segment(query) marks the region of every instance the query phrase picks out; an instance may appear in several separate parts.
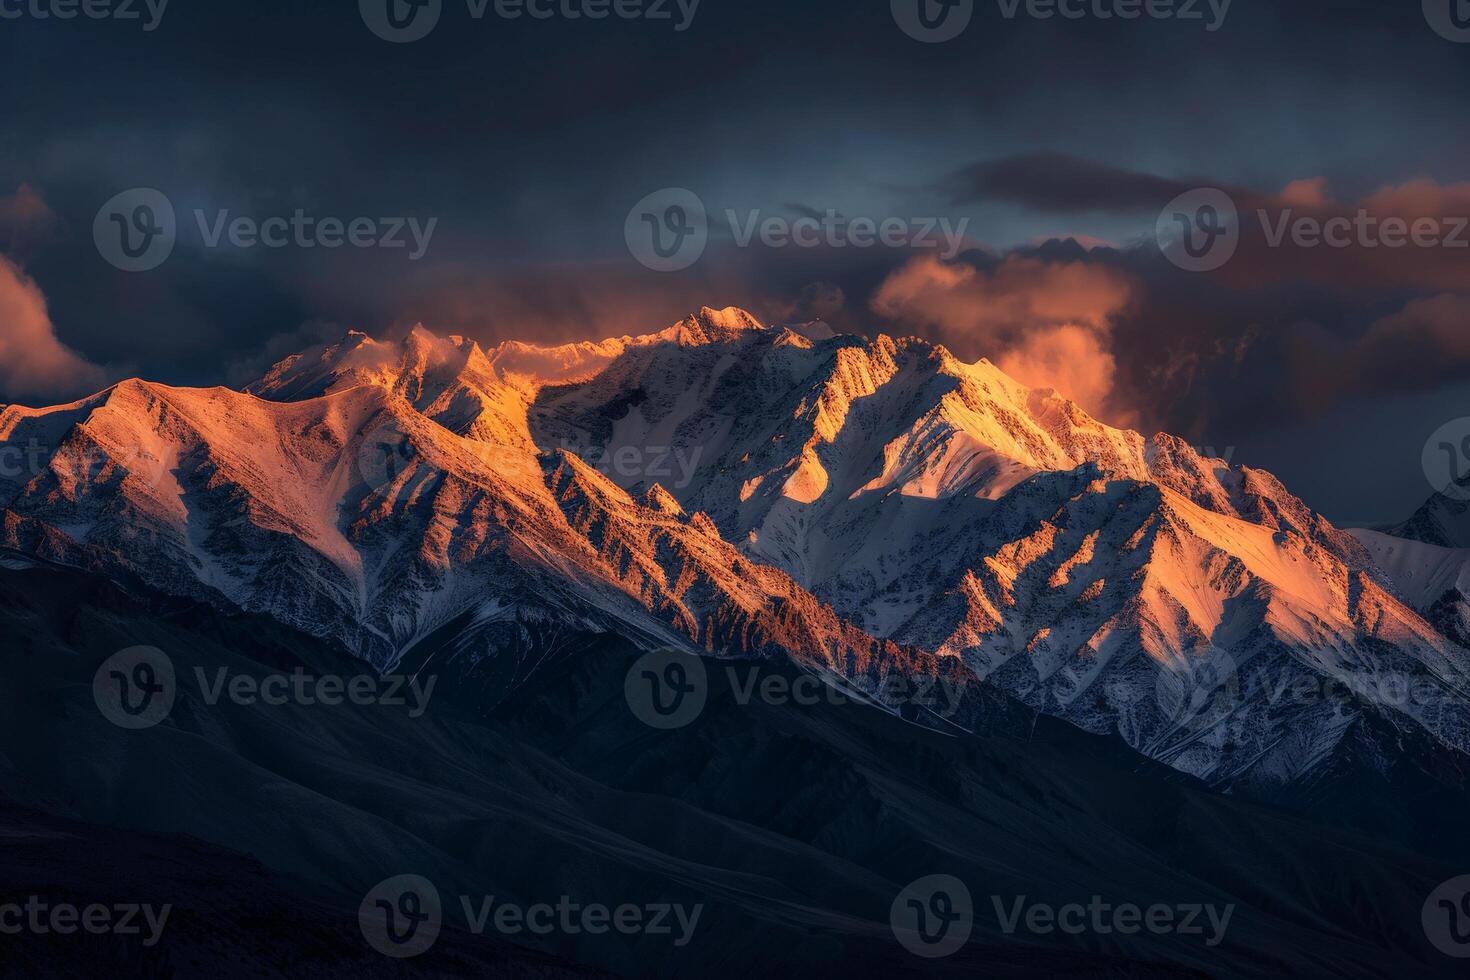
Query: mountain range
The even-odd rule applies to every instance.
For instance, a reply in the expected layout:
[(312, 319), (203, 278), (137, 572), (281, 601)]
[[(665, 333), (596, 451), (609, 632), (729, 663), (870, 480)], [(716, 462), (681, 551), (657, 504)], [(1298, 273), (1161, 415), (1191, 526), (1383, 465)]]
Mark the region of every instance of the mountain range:
[[(1268, 804), (1395, 847), (1454, 862), (1469, 854), (1453, 832), (1470, 796), (1470, 618), (1465, 555), (1449, 505), (1429, 506), (1395, 534), (1335, 528), (1266, 472), (1203, 456), (1181, 439), (1108, 427), (1054, 390), (1026, 388), (986, 360), (966, 364), (942, 346), (915, 338), (839, 336), (821, 323), (769, 327), (740, 309), (705, 309), (658, 333), (552, 347), (512, 341), (491, 349), (417, 328), (395, 343), (356, 333), (285, 359), (243, 390), (177, 388), (133, 379), (66, 406), (0, 409), (0, 440), (12, 465), (0, 469), (0, 539), (9, 569), (93, 577), (207, 617), (251, 617), (381, 673), (440, 674), (457, 709), (482, 718), (514, 716), (521, 735), (548, 752), (586, 709), (558, 687), (570, 673), (583, 691), (609, 649), (680, 651), (826, 681), (928, 736), (1033, 739), (1037, 730), (1075, 732), (1113, 765)], [(128, 807), (99, 815), (160, 830)], [(946, 694), (939, 702), (911, 697), (915, 678)], [(221, 841), (256, 853), (269, 847), (249, 834)], [(698, 805), (730, 807), (718, 794)]]
[[(491, 350), (417, 328), (398, 344), (359, 335), (284, 360), (243, 391), (183, 389), (131, 380), (71, 405), (0, 412), (0, 439), (32, 450), (33, 468), (0, 481), (6, 548), (96, 572), (131, 576), (173, 593), (257, 612), (341, 645), (382, 671), (394, 668), (426, 637), (452, 627), (457, 655), (474, 662), (535, 644), (531, 627), (572, 626), (725, 656), (771, 656), (845, 678), (879, 680), (893, 669), (960, 672), (1093, 733), (1115, 732), (1136, 750), (1218, 785), (1290, 783), (1405, 738), (1460, 755), (1470, 748), (1470, 653), (1421, 588), (1406, 587), (1392, 559), (1315, 514), (1268, 473), (1203, 457), (1178, 438), (1112, 429), (1054, 391), (1026, 389), (986, 360), (966, 365), (940, 346), (912, 338), (834, 336), (823, 324), (766, 328), (742, 310), (704, 310), (657, 334), (547, 348), (512, 342)], [(1409, 682), (1425, 696), (1396, 706), (1362, 694)], [(1354, 693), (1345, 699), (1297, 696), (1335, 684)]]

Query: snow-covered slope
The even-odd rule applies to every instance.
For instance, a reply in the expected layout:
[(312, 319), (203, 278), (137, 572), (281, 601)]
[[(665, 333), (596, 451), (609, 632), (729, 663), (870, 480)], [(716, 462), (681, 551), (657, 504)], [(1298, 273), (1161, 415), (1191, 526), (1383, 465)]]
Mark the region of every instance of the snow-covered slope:
[[(590, 381), (543, 391), (530, 414), (533, 437), (611, 463), (607, 473), (635, 494), (654, 482), (648, 472), (616, 463), (650, 459), (658, 448), (699, 464), (669, 490), (685, 510), (703, 512), (754, 561), (774, 565), (875, 636), (951, 656), (1035, 706), (1095, 731), (1117, 731), (1138, 748), (1209, 778), (1286, 778), (1330, 755), (1360, 711), (1379, 712), (1377, 702), (1340, 713), (1322, 700), (1248, 698), (1216, 719), (1217, 703), (1238, 689), (1348, 678), (1365, 690), (1382, 674), (1407, 670), (1436, 690), (1463, 691), (1470, 658), (1405, 603), (1359, 543), (1312, 512), (1269, 474), (1204, 458), (1167, 434), (1150, 439), (1101, 424), (1053, 391), (1025, 389), (986, 361), (963, 364), (943, 348), (913, 339), (841, 337), (815, 341), (794, 331), (770, 328), (714, 345), (653, 345), (631, 350)], [(1421, 722), (1461, 749), (1470, 735), (1463, 704)], [(1217, 690), (1203, 679), (1228, 664)]]
[[(0, 439), (51, 440), (37, 456), (34, 475), (8, 486), (0, 538), (7, 547), (68, 564), (139, 578), (176, 593), (230, 603), (339, 641), (377, 666), (391, 667), (435, 630), (464, 621), (487, 646), (550, 621), (583, 631), (622, 633), (651, 644), (683, 644), (729, 655), (788, 653), (807, 664), (874, 663), (885, 644), (847, 625), (776, 569), (752, 570), (700, 515), (672, 515), (657, 494), (638, 502), (578, 461), (539, 455), (526, 430), (527, 386), (503, 382), (476, 346), (415, 331), (401, 345), (377, 345), (357, 335), (310, 358), (286, 361), (252, 390), (303, 399), (278, 402), (225, 389), (196, 390), (127, 381), (85, 402), (48, 411), (8, 409), (0, 417)], [(630, 572), (625, 541), (634, 546), (640, 574)]]
[[(852, 676), (916, 670), (978, 676), (1034, 706), (1221, 784), (1288, 782), (1333, 765), (1344, 752), (1373, 755), (1408, 730), (1460, 753), (1470, 748), (1470, 655), (1432, 623), (1389, 562), (1314, 514), (1268, 474), (1205, 458), (1167, 434), (1149, 438), (1102, 424), (1054, 391), (1026, 389), (985, 360), (966, 365), (942, 347), (911, 338), (834, 336), (823, 324), (768, 329), (742, 310), (703, 310), (656, 334), (548, 348), (513, 342), (492, 350), (417, 328), (397, 344), (356, 335), (281, 362), (245, 393), (126, 382), (84, 401), (47, 410), (0, 410), (0, 441), (35, 448), (31, 471), (0, 485), (5, 546), (262, 612), (342, 644), (382, 668), (396, 663), (432, 632), (457, 629), (471, 657), (526, 656), (530, 637), (549, 624), (726, 654), (775, 656)], [(1434, 695), (1431, 704), (1392, 705), (1373, 695), (1387, 678), (1408, 676)], [(1336, 679), (1358, 692), (1346, 700), (1282, 696)]]
[(1443, 634), (1463, 644), (1470, 643), (1470, 548), (1443, 547), (1372, 530), (1355, 529), (1350, 532), (1364, 544), (1404, 598)]

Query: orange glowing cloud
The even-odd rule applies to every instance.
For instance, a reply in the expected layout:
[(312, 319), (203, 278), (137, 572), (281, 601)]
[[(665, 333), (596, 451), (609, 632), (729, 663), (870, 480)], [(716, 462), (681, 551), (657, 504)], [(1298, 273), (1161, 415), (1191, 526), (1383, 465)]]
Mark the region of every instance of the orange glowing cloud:
[(100, 388), (105, 380), (102, 371), (66, 346), (57, 337), (49, 317), (45, 299), (39, 287), (14, 263), (0, 255), (0, 389), (17, 398), (40, 397), (50, 399), (85, 393)]
[(931, 256), (915, 259), (888, 276), (871, 301), (874, 312), (910, 330), (926, 334), (970, 361), (985, 356), (1027, 386), (1054, 388), (1089, 410), (1119, 424), (1129, 424), (1137, 415), (1115, 388), (1116, 361), (1111, 349), (1113, 319), (1129, 304), (1134, 288), (1125, 275), (1111, 268), (1079, 262), (1047, 262), (1030, 256), (1012, 255), (990, 272), (962, 264), (946, 264)]

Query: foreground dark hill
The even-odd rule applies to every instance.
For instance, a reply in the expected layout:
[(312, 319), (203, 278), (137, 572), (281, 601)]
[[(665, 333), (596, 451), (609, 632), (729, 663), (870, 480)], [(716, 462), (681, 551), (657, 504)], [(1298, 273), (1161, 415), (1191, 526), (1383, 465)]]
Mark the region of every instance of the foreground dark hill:
[[(403, 707), (206, 703), (192, 669), (259, 677), (273, 671), (356, 674), (361, 662), (265, 618), (230, 613), (36, 565), (0, 571), (0, 621), (8, 640), (0, 654), (0, 790), (40, 835), (64, 831), (77, 844), (6, 848), (1, 878), (9, 890), (73, 893), (122, 888), (137, 901), (174, 901), (182, 928), (163, 937), (159, 976), (311, 976), (299, 964), (350, 963), (361, 976), (496, 975), (479, 965), (575, 976), (572, 965), (628, 976), (791, 974), (814, 976), (1451, 976), (1454, 970), (1424, 940), (1419, 911), (1432, 888), (1465, 869), (1340, 829), (1216, 795), (1184, 776), (1044, 716), (1012, 730), (1007, 716), (989, 736), (950, 737), (857, 704), (739, 703), (746, 676), (711, 666), (708, 705), (689, 726), (661, 732), (637, 720), (623, 693), (633, 653), (618, 643), (563, 634), (560, 658), (485, 704), (484, 679), (458, 669), (452, 649), (424, 650), (420, 680), (439, 670), (437, 692), (420, 717)], [(457, 895), (517, 902), (675, 903), (705, 906), (686, 944), (656, 935), (471, 936), (458, 906)], [(1209, 947), (1201, 935), (1005, 933), (992, 903), (1088, 903), (1095, 894), (1110, 902), (1236, 905), (1222, 941)], [(383, 879), (408, 872), (432, 880), (446, 901), (445, 935), (414, 960), (375, 959), (352, 922), (365, 893)], [(141, 643), (166, 651), (182, 680), (171, 714), (157, 727), (128, 732), (104, 719), (92, 697), (93, 674), (110, 655)], [(932, 873), (958, 877), (975, 897), (971, 942), (946, 959), (919, 960), (897, 944), (888, 910), (906, 884)], [(229, 918), (229, 943), (200, 939), (199, 916)], [(130, 854), (115, 878), (93, 868), (98, 853)], [(48, 954), (35, 937), (6, 937), (39, 964)], [(128, 955), (99, 941), (97, 956)]]

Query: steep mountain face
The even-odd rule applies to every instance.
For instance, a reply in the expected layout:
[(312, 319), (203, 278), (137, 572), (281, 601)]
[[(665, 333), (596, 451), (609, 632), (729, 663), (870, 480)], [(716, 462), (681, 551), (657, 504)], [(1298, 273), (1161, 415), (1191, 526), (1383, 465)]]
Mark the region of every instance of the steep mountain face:
[(476, 345), (416, 331), (399, 345), (379, 345), (358, 334), (310, 356), (287, 359), (250, 390), (282, 401), (220, 389), (196, 391), (128, 381), (84, 403), (48, 410), (4, 409), (0, 433), (9, 443), (36, 444), (33, 474), (8, 484), (0, 540), (8, 547), (57, 562), (137, 579), (180, 594), (265, 613), (314, 635), (333, 638), (380, 669), (392, 667), (425, 637), (456, 623), (473, 636), (485, 657), (551, 622), (736, 656), (775, 653), (853, 674), (913, 658), (850, 626), (776, 569), (757, 569), (721, 540), (706, 517), (669, 513), (667, 500), (637, 501), (577, 460), (539, 455), (525, 421), (532, 387), (502, 377)]
[(1452, 496), (1436, 491), (1405, 522), (1387, 529), (1387, 533), (1393, 536), (1449, 548), (1470, 548), (1470, 499), (1462, 494)]
[(1458, 489), (1453, 493), (1435, 492), (1407, 520), (1384, 531), (1354, 529), (1351, 533), (1363, 543), (1409, 602), (1440, 631), (1463, 645), (1470, 645), (1470, 501)]
[[(557, 629), (621, 634), (645, 645), (675, 643), (719, 655), (763, 655), (870, 681), (897, 670), (984, 680), (1024, 702), (1222, 786), (1281, 786), (1421, 739), (1450, 753), (1470, 751), (1470, 657), (1357, 540), (1314, 514), (1267, 473), (1204, 458), (1172, 436), (1145, 437), (1101, 424), (1053, 391), (1026, 389), (984, 360), (970, 365), (919, 339), (836, 337), (822, 325), (769, 329), (741, 310), (703, 310), (657, 335), (551, 348), (509, 343), (493, 351), (417, 329), (397, 345), (357, 335), (282, 362), (246, 392), (181, 390), (131, 381), (68, 407), (0, 411), (0, 440), (33, 450), (30, 470), (3, 483), (3, 544), (29, 555), (146, 581), (169, 591), (268, 614), (388, 668), (449, 631), (455, 658), (534, 664)], [(1407, 679), (1426, 697), (1392, 704), (1380, 691)]]
[[(1329, 760), (1356, 724), (1425, 729), (1459, 752), (1470, 746), (1470, 719), (1462, 696), (1470, 658), (1403, 601), (1362, 545), (1315, 514), (1266, 473), (1210, 460), (1167, 434), (1148, 439), (1103, 425), (1052, 391), (1028, 391), (984, 360), (970, 366), (924, 341), (843, 337), (816, 341), (795, 331), (749, 329), (721, 345), (652, 345), (630, 351), (590, 381), (544, 390), (530, 413), (534, 437), (608, 463), (609, 476), (637, 494), (653, 482), (640, 467), (620, 467), (666, 446), (676, 459), (696, 461), (669, 490), (683, 509), (703, 512), (752, 560), (776, 566), (871, 634), (955, 658), (1031, 705), (1095, 731), (1117, 731), (1136, 748), (1218, 783), (1289, 781)], [(1404, 674), (1434, 693), (1433, 705), (1387, 708), (1372, 693)], [(1302, 696), (1336, 681), (1350, 682), (1344, 699)]]
[(1470, 548), (1446, 547), (1368, 529), (1354, 529), (1351, 533), (1366, 547), (1409, 604), (1421, 613), (1441, 633), (1463, 645), (1470, 645)]

